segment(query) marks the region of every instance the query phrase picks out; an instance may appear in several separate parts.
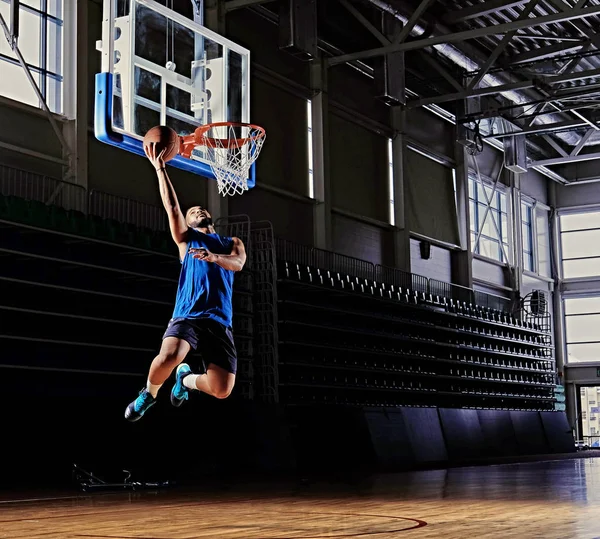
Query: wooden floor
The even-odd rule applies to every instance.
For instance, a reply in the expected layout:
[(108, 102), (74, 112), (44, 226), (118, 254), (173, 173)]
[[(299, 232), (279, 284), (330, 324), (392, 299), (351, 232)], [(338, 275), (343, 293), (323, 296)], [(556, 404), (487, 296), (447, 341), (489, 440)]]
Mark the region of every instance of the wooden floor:
[(50, 539), (90, 538), (103, 539), (182, 539), (205, 538), (244, 539), (288, 539), (355, 538), (361, 539), (422, 538), (468, 539), (475, 538), (557, 538), (600, 539), (600, 458), (579, 459), (383, 475), (352, 482), (293, 484), (251, 484), (212, 488), (200, 487), (195, 490), (176, 488), (156, 492), (148, 491), (32, 497), (5, 493), (0, 500), (0, 538)]

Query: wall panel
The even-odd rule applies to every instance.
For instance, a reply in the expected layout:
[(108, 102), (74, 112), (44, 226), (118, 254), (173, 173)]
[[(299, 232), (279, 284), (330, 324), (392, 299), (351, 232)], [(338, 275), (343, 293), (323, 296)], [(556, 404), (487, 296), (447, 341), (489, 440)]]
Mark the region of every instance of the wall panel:
[[(151, 164), (146, 158), (99, 142), (90, 134), (89, 141), (89, 161), (88, 178), (89, 190), (94, 189), (120, 196), (130, 198), (151, 204), (160, 204), (160, 199), (156, 174)], [(207, 180), (202, 177), (167, 165), (168, 174), (172, 181), (180, 203), (183, 209), (196, 204), (206, 204)]]
[(352, 110), (386, 126), (390, 126), (390, 109), (382, 101), (375, 99), (375, 84), (373, 79), (359, 73), (352, 68), (345, 65), (338, 65), (328, 69), (328, 95), (330, 100)]
[[(0, 104), (0, 142), (33, 151), (59, 159), (63, 159), (62, 147), (49, 121), (43, 112), (34, 109), (28, 110), (26, 106), (18, 104), (12, 105), (9, 100), (1, 99)], [(13, 157), (16, 163), (12, 166), (17, 166), (17, 161), (25, 164), (29, 157), (23, 154), (18, 154)], [(44, 171), (30, 169), (33, 167), (19, 167), (33, 172), (44, 173)], [(58, 120), (57, 125), (62, 129), (62, 123)], [(2, 150), (6, 152), (17, 153), (10, 150)]]
[(451, 282), (451, 251), (431, 244), (431, 252), (429, 260), (421, 259), (420, 246), (420, 240), (412, 238), (410, 240), (410, 250), (411, 272), (420, 275), (430, 278), (446, 282)]
[(388, 139), (335, 114), (330, 114), (329, 136), (330, 152), (330, 171), (333, 206), (364, 216), (386, 222), (389, 218), (390, 195), (389, 186)]
[(476, 280), (484, 281), (493, 285), (498, 285), (502, 286), (506, 285), (505, 272), (505, 268), (497, 264), (477, 258), (473, 258), (472, 266), (473, 278)]
[[(502, 166), (504, 157), (504, 153), (484, 143), (482, 153), (475, 156), (468, 155), (466, 163), (470, 169), (474, 172), (476, 171), (476, 165), (479, 169), (479, 172), (484, 176), (493, 180), (497, 178)], [(505, 174), (502, 174), (499, 179), (499, 183), (505, 183)], [(477, 165), (474, 164), (476, 160)]]
[(407, 150), (405, 154), (404, 167), (404, 174), (407, 196), (407, 204), (408, 224), (411, 232), (452, 244), (459, 244), (457, 212), (453, 186), (452, 170), (412, 150)]
[(308, 245), (313, 245), (313, 207), (311, 199), (306, 199), (306, 202), (287, 197), (257, 187), (242, 195), (230, 197), (229, 208), (230, 215), (244, 214), (249, 216), (252, 221), (270, 221), (273, 225), (275, 236)]
[(257, 161), (257, 177), (259, 181), (302, 195), (308, 196), (308, 141), (307, 100), (292, 94), (270, 84), (257, 77), (252, 77), (251, 109), (251, 121), (265, 128), (267, 134), (265, 143)]
[(556, 202), (557, 208), (563, 208), (577, 206), (583, 206), (596, 204), (600, 204), (600, 182), (580, 185), (561, 186), (557, 186), (557, 198)]
[(538, 172), (529, 168), (528, 172), (521, 177), (521, 189), (522, 193), (531, 197), (537, 201), (547, 204), (547, 182), (552, 181)]
[(406, 117), (405, 132), (408, 136), (435, 151), (454, 160), (455, 126), (423, 108), (407, 109)]
[(247, 9), (239, 9), (231, 12), (226, 16), (227, 28), (225, 34), (228, 38), (251, 51), (251, 61), (291, 80), (308, 87), (310, 78), (309, 71), (311, 63), (301, 61), (286, 52), (279, 50), (278, 43), (278, 27), (255, 13)]
[(369, 261), (375, 264), (380, 264), (392, 266), (394, 258), (393, 245), (393, 232), (391, 228), (387, 229), (342, 215), (333, 213), (333, 251), (342, 254)]

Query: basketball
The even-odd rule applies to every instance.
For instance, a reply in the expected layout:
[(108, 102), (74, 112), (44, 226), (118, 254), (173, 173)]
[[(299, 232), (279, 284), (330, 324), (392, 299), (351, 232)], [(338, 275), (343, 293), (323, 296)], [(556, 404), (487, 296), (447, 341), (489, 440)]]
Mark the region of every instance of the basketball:
[(155, 126), (148, 131), (144, 137), (143, 143), (145, 147), (151, 143), (156, 143), (156, 150), (157, 156), (165, 148), (165, 152), (163, 158), (165, 162), (169, 161), (175, 157), (179, 153), (180, 145), (180, 137), (174, 130), (166, 126)]

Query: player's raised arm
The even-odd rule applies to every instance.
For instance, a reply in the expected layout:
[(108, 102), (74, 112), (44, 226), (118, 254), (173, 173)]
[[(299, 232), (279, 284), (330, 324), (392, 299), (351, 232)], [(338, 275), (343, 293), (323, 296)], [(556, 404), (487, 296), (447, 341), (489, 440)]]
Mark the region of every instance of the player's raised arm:
[(164, 150), (157, 155), (155, 142), (144, 146), (145, 153), (153, 165), (156, 170), (159, 183), (159, 188), (162, 201), (167, 212), (171, 234), (175, 242), (179, 246), (186, 243), (187, 239), (188, 227), (178, 201), (175, 191), (166, 171), (164, 159), (163, 161)]

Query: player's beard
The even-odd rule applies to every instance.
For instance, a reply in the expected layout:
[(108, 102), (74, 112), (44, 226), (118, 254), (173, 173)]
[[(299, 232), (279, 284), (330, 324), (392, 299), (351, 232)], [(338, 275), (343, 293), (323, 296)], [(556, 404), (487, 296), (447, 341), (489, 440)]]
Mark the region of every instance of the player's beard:
[(190, 224), (191, 228), (208, 228), (214, 225), (213, 224), (212, 218), (208, 217), (203, 217), (202, 219), (196, 220), (191, 222)]

